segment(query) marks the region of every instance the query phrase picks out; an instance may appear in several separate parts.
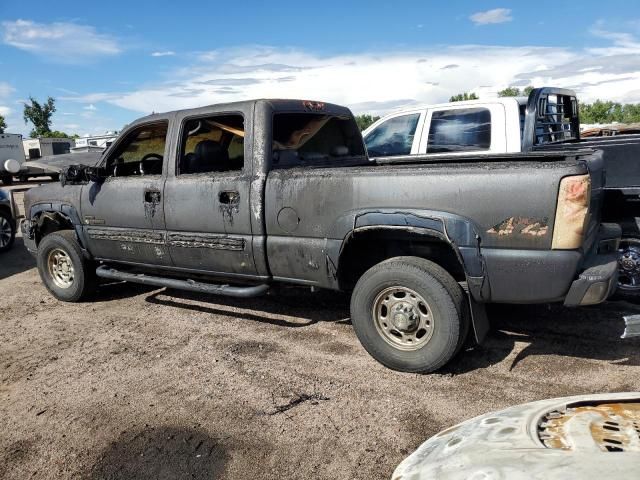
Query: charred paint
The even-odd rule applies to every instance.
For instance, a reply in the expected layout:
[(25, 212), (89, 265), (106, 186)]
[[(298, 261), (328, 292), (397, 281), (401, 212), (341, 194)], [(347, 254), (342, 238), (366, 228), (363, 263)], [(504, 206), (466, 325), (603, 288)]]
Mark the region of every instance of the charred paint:
[(205, 248), (227, 250), (242, 251), (245, 247), (245, 240), (240, 238), (212, 235), (203, 235), (174, 233), (170, 233), (168, 236), (167, 242), (169, 246), (189, 248)]
[(123, 242), (154, 244), (164, 245), (165, 241), (164, 234), (159, 232), (149, 231), (121, 230), (88, 228), (86, 232), (89, 238), (96, 240), (107, 240)]

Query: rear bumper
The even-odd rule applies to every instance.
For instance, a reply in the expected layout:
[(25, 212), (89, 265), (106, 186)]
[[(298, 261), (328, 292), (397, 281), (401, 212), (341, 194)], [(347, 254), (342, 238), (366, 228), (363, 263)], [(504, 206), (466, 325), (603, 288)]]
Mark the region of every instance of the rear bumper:
[(618, 267), (617, 254), (599, 254), (594, 257), (587, 268), (580, 274), (578, 279), (573, 282), (565, 299), (564, 305), (569, 306), (592, 305), (604, 302), (614, 292), (617, 285), (618, 275)]
[(586, 258), (584, 264), (584, 269), (577, 280), (573, 281), (564, 301), (565, 306), (593, 305), (603, 302), (612, 295), (617, 286), (618, 274), (618, 256), (617, 252), (621, 235), (621, 227), (616, 224), (602, 224), (598, 233), (597, 247), (592, 255)]

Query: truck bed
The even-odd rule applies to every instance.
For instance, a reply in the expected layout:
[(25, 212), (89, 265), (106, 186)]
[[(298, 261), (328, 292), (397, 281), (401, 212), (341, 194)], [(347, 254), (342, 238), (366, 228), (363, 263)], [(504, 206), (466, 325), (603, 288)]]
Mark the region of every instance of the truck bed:
[(604, 154), (606, 173), (606, 180), (605, 189), (610, 190), (621, 190), (625, 193), (633, 194), (640, 193), (640, 134), (625, 134), (621, 135), (602, 137), (592, 137), (581, 139), (577, 145), (590, 148), (603, 150)]

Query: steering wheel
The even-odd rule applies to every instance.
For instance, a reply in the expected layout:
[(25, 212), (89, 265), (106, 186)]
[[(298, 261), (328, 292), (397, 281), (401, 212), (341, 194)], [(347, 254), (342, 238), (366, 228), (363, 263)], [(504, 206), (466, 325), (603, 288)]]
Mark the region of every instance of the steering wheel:
[(139, 167), (140, 175), (145, 175), (146, 173), (144, 167), (144, 162), (148, 160), (154, 158), (160, 161), (161, 163), (163, 160), (163, 156), (159, 154), (155, 153), (149, 153), (145, 155), (144, 155), (139, 164)]

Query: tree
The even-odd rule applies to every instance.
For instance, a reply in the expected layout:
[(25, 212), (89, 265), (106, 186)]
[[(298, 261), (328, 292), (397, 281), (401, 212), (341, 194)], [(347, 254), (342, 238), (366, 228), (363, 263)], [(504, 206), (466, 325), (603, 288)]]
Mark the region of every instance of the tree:
[(513, 97), (526, 96), (528, 97), (535, 87), (531, 86), (526, 86), (522, 91), (517, 87), (509, 87), (502, 90), (498, 92), (498, 97)]
[(369, 114), (363, 114), (355, 116), (356, 122), (360, 131), (363, 131), (375, 122), (381, 117), (377, 116), (373, 116)]
[(5, 119), (1, 114), (0, 116), (0, 134), (2, 134), (6, 131), (5, 130), (7, 127)]
[(29, 97), (30, 104), (25, 103), (24, 106), (23, 116), (25, 123), (31, 122), (34, 127), (29, 134), (33, 137), (45, 136), (50, 131), (51, 119), (52, 114), (56, 111), (55, 103), (55, 99), (51, 97), (48, 97), (47, 101), (43, 106), (32, 97)]
[(41, 137), (48, 138), (68, 138), (72, 139), (79, 138), (79, 135), (77, 134), (70, 135), (64, 132), (55, 130), (53, 131), (45, 132), (45, 133), (41, 135)]
[(473, 92), (469, 93), (465, 92), (464, 93), (455, 95), (451, 97), (450, 97), (449, 101), (452, 102), (471, 100), (476, 100), (480, 98)]
[(622, 116), (621, 114), (622, 106), (611, 101), (606, 101), (596, 100), (593, 104), (580, 104), (579, 107), (580, 117), (581, 123), (588, 123), (586, 124), (597, 123), (602, 124), (611, 123), (615, 121), (620, 121)]

